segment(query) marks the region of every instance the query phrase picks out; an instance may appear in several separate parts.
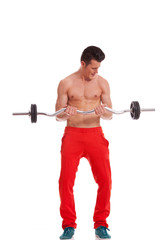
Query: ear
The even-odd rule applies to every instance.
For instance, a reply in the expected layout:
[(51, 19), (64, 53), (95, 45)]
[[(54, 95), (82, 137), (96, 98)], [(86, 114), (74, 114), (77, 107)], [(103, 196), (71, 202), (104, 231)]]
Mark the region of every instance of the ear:
[(85, 67), (86, 65), (87, 64), (83, 61), (81, 61), (81, 67)]

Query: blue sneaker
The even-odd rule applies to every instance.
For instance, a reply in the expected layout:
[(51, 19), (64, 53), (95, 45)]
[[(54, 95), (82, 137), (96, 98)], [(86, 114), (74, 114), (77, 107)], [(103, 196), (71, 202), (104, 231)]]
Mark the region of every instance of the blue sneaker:
[(60, 237), (60, 239), (67, 239), (74, 240), (73, 236), (74, 236), (75, 229), (71, 227), (66, 227), (68, 228), (65, 228), (63, 233)]
[(111, 237), (108, 233), (107, 231), (111, 231), (109, 229), (103, 226), (101, 226), (96, 229), (95, 230), (96, 239), (98, 240), (107, 239), (111, 239)]

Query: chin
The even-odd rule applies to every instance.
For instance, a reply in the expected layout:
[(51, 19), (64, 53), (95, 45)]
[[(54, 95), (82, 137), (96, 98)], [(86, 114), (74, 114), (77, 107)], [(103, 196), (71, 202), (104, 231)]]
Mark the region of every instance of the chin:
[(91, 74), (90, 79), (94, 79), (96, 75), (92, 75)]

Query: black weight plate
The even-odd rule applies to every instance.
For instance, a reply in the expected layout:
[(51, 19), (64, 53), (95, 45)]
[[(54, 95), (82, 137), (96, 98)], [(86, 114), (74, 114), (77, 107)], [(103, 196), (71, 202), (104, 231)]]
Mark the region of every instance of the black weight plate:
[(37, 108), (36, 104), (31, 104), (31, 121), (32, 123), (36, 123), (37, 121)]
[(140, 105), (138, 101), (133, 101), (130, 106), (130, 110), (131, 116), (133, 119), (139, 119), (141, 111), (140, 110)]

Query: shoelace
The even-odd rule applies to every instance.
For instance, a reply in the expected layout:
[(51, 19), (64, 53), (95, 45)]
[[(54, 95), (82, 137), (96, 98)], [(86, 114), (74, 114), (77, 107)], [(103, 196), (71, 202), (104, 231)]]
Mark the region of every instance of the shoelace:
[(109, 232), (111, 230), (107, 228), (102, 226), (101, 229), (104, 235), (105, 233), (106, 235), (106, 228)]
[(66, 236), (70, 231), (69, 227), (68, 229), (67, 227), (64, 231), (64, 235)]

